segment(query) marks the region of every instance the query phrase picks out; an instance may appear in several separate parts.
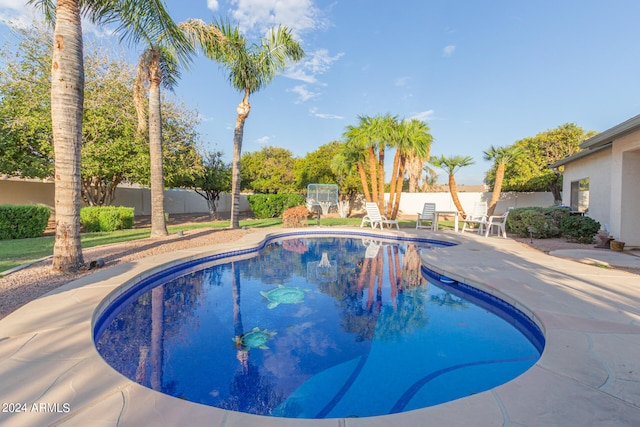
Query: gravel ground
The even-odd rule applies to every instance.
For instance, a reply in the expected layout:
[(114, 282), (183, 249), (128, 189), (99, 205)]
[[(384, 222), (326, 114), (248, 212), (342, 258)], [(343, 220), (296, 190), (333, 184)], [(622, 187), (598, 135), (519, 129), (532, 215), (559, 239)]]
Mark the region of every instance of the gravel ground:
[[(183, 237), (172, 235), (164, 238), (146, 239), (86, 249), (82, 253), (87, 266), (93, 259), (102, 258), (105, 262), (105, 267), (108, 267), (162, 253), (184, 249), (234, 241), (251, 232), (251, 230), (211, 229), (198, 229), (185, 232)], [(26, 268), (0, 278), (0, 319), (32, 300), (60, 286), (92, 272), (85, 269), (75, 273), (63, 274), (51, 272), (51, 260), (46, 260), (33, 264)], [(514, 240), (546, 253), (553, 250), (562, 249), (592, 249), (593, 245), (566, 242), (562, 239), (534, 239), (532, 244), (528, 238), (515, 238)], [(626, 270), (639, 275), (640, 271)]]

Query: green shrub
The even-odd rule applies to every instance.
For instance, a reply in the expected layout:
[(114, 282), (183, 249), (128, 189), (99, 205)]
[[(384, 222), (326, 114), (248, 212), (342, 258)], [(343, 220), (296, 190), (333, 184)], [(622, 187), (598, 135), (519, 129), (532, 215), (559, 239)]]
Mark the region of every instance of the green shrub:
[(48, 207), (36, 205), (0, 205), (0, 240), (16, 239), (40, 237), (46, 228), (51, 213)]
[(81, 209), (80, 216), (81, 223), (86, 232), (93, 232), (104, 231), (108, 232), (120, 229), (129, 229), (133, 227), (134, 219), (134, 208), (107, 206), (89, 206)]
[(582, 243), (593, 243), (595, 235), (597, 234), (600, 229), (600, 223), (589, 217), (583, 216), (570, 216), (562, 220), (561, 227), (562, 234), (567, 240)]
[(248, 201), (255, 217), (260, 219), (267, 218), (277, 218), (281, 216), (285, 210), (291, 207), (299, 206), (305, 204), (305, 196), (298, 194), (256, 194), (248, 196)]
[(565, 209), (554, 207), (547, 208), (535, 207), (527, 207), (514, 209), (510, 212), (506, 226), (507, 231), (522, 237), (529, 237), (529, 229), (533, 230), (532, 237), (539, 238), (546, 238), (559, 237), (561, 233), (560, 225), (565, 218), (569, 217), (569, 211)]

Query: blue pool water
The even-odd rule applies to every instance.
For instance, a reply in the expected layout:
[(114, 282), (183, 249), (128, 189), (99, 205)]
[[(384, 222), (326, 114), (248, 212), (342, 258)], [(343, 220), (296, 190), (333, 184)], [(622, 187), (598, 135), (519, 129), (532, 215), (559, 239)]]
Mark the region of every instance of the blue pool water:
[(383, 241), (365, 237), (296, 238), (274, 241), (260, 251), (225, 259), (218, 265), (185, 266), (156, 276), (107, 309), (95, 325), (96, 346), (106, 361), (130, 379), (158, 391), (198, 403), (253, 414), (299, 418), (363, 417), (395, 413), (435, 405), (490, 389), (522, 374), (538, 360), (545, 342), (539, 330), (522, 313), (487, 294), (459, 283), (445, 284), (434, 274), (421, 268), (420, 251), (438, 249), (436, 244), (419, 241)]

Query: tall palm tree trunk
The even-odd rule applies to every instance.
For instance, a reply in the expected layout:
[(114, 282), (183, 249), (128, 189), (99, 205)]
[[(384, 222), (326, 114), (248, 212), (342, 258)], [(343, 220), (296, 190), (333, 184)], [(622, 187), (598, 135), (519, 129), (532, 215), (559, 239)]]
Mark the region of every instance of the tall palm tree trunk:
[(361, 181), (366, 202), (371, 202), (372, 200), (368, 185), (367, 178), (363, 163), (359, 162), (358, 161), (357, 168), (358, 166), (358, 171)]
[(463, 209), (460, 201), (457, 194), (457, 187), (455, 179), (454, 174), (449, 174), (449, 189), (455, 206), (460, 215), (464, 218), (465, 217), (465, 213)]
[(231, 228), (235, 229), (239, 228), (240, 190), (241, 179), (240, 174), (240, 164), (244, 125), (246, 120), (250, 113), (249, 94), (249, 90), (245, 90), (244, 98), (237, 108), (237, 116), (234, 134), (234, 142), (232, 166), (232, 195), (231, 218)]
[(151, 236), (155, 237), (166, 236), (168, 235), (164, 213), (164, 187), (162, 153), (162, 135), (160, 91), (161, 73), (159, 66), (159, 60), (154, 60), (150, 66), (149, 107), (149, 137), (150, 159), (151, 197)]
[(399, 150), (397, 150), (394, 157), (393, 167), (392, 169), (390, 186), (389, 191), (389, 201), (385, 215), (390, 218), (391, 218), (393, 210), (393, 205), (395, 204), (396, 190), (396, 183), (398, 179), (399, 175), (399, 170), (398, 172), (399, 164), (400, 154)]
[(496, 170), (496, 175), (491, 199), (489, 205), (487, 213), (488, 217), (489, 216), (493, 215), (498, 201), (500, 197), (502, 185), (504, 179), (505, 169), (505, 163), (498, 163)]
[(385, 152), (384, 145), (381, 144), (379, 151), (378, 174), (377, 180), (378, 184), (378, 204), (380, 212), (384, 212), (384, 196), (385, 192), (384, 185), (385, 174), (384, 169), (384, 162)]
[(396, 185), (395, 194), (396, 194), (393, 206), (393, 209), (390, 216), (391, 219), (396, 219), (399, 211), (400, 202), (402, 193), (402, 187), (404, 183), (404, 177), (406, 166), (406, 157), (401, 155)]
[(79, 0), (59, 0), (57, 4), (52, 59), (51, 111), (55, 166), (55, 208), (56, 230), (52, 268), (56, 271), (74, 271), (84, 264), (80, 239), (80, 215), (81, 185), (80, 164), (81, 156), (84, 79), (82, 34), (79, 4)]
[(381, 212), (383, 211), (383, 207), (380, 207), (378, 199), (377, 173), (375, 150), (373, 147), (369, 147), (369, 162), (370, 172), (369, 170), (371, 184), (372, 194), (372, 201), (378, 204)]

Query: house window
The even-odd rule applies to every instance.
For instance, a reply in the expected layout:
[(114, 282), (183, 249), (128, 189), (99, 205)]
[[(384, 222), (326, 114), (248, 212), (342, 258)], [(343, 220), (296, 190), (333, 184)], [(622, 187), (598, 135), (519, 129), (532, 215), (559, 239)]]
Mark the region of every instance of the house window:
[(571, 202), (570, 206), (572, 211), (588, 212), (589, 202), (589, 178), (585, 178), (580, 180), (571, 182)]

